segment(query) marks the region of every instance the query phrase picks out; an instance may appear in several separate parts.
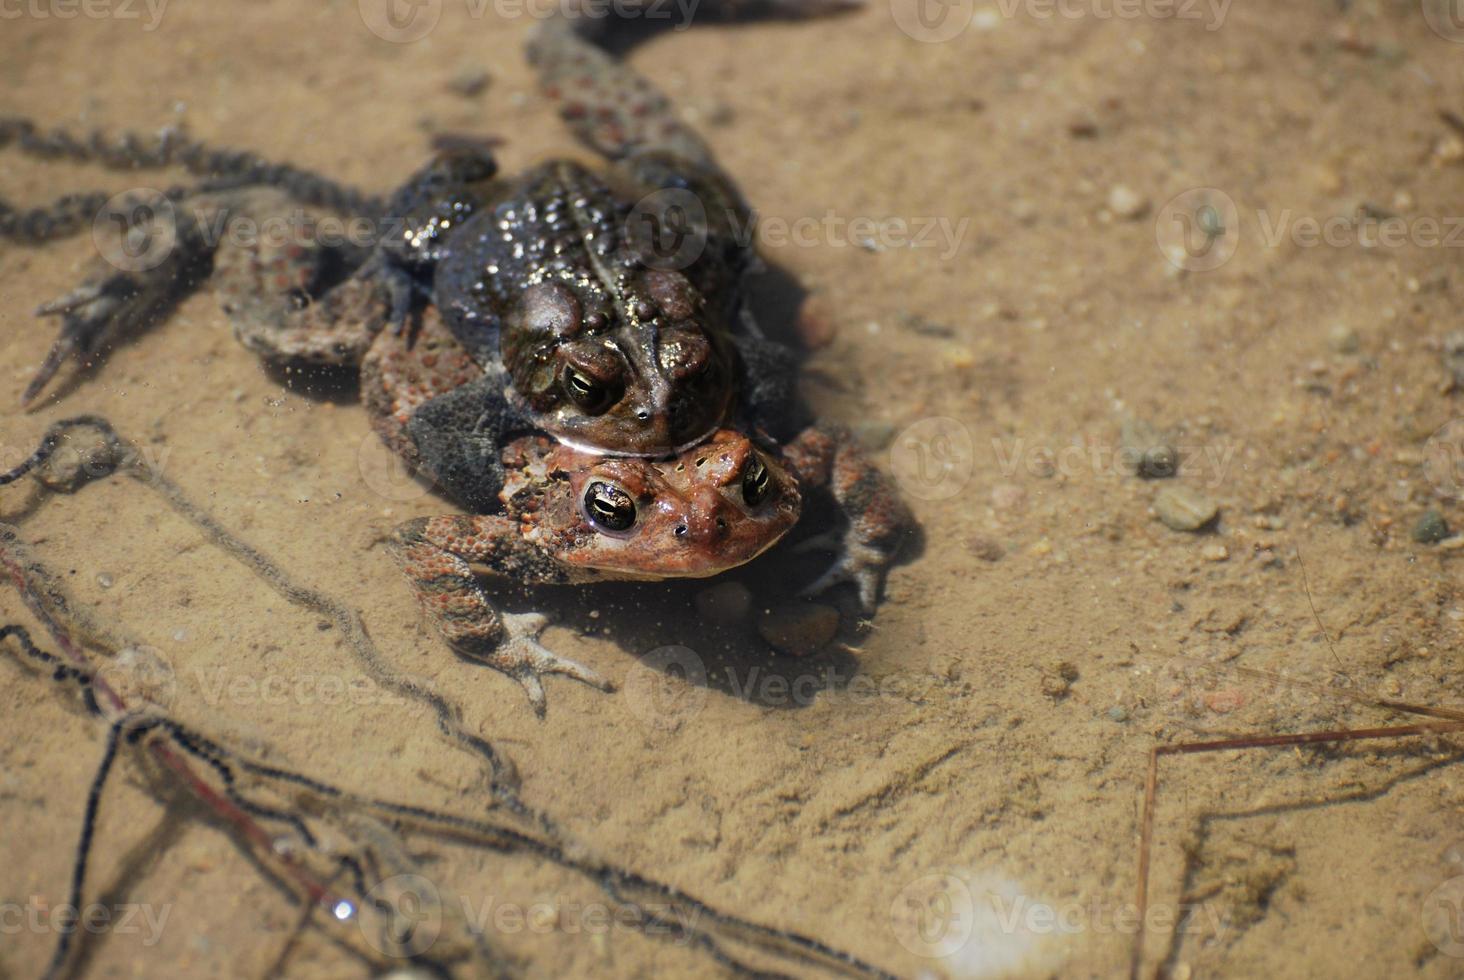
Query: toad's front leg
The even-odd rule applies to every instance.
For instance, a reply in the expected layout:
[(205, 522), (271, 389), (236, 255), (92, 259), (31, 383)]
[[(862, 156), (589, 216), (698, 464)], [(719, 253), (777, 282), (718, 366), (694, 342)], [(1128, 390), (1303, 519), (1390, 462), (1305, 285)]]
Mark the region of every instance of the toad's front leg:
[(523, 584), (570, 584), (580, 580), (541, 549), (523, 540), (517, 522), (500, 515), (421, 517), (398, 526), (391, 539), (392, 551), (429, 619), (457, 652), (504, 672), (523, 686), (536, 713), (542, 717), (547, 706), (541, 676), (560, 672), (606, 692), (614, 688), (589, 667), (558, 656), (540, 644), (537, 638), (548, 622), (541, 614), (507, 614), (496, 609), (470, 565), (483, 565), (492, 573)]
[(875, 467), (851, 433), (843, 427), (825, 423), (804, 430), (784, 448), (785, 461), (805, 489), (827, 489), (848, 525), (840, 532), (836, 530), (803, 542), (802, 548), (829, 548), (838, 554), (833, 565), (803, 592), (814, 595), (844, 581), (854, 584), (865, 613), (873, 612), (885, 579), (903, 547), (918, 528), (914, 518), (889, 478)]

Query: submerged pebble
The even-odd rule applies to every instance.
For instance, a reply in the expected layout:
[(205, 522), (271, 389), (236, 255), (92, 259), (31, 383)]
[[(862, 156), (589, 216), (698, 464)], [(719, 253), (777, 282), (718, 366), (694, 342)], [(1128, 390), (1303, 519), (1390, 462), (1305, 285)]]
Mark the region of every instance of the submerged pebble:
[(1126, 185), (1115, 185), (1110, 191), (1107, 200), (1108, 209), (1116, 216), (1123, 219), (1131, 220), (1141, 217), (1148, 209), (1149, 205), (1147, 199)]
[(750, 612), (752, 593), (742, 582), (725, 581), (702, 590), (695, 595), (694, 603), (698, 613), (703, 619), (720, 625), (729, 626), (744, 621)]
[(828, 346), (833, 342), (837, 334), (837, 323), (831, 304), (821, 296), (816, 294), (807, 298), (800, 309), (795, 321), (795, 328), (805, 348), (809, 350), (818, 350)]
[(448, 89), (466, 98), (472, 98), (482, 93), (489, 85), (491, 77), (487, 70), (474, 66), (465, 66), (448, 82)]
[(989, 562), (999, 561), (1004, 555), (1005, 551), (1001, 543), (994, 538), (984, 535), (977, 534), (972, 536), (968, 542), (970, 551), (976, 558)]
[(1123, 460), (1138, 476), (1148, 479), (1170, 478), (1176, 475), (1179, 465), (1179, 453), (1172, 443), (1152, 425), (1141, 419), (1130, 417), (1125, 419), (1121, 427), (1120, 444)]
[(1437, 510), (1430, 510), (1421, 516), (1412, 531), (1412, 537), (1417, 543), (1432, 544), (1442, 541), (1449, 536), (1449, 530), (1443, 515)]
[(1349, 354), (1356, 353), (1360, 346), (1360, 336), (1357, 330), (1345, 325), (1337, 325), (1330, 330), (1328, 336), (1328, 346), (1337, 354)]
[(1454, 331), (1447, 335), (1443, 341), (1444, 364), (1450, 375), (1455, 387), (1464, 387), (1464, 331)]
[(806, 656), (816, 653), (835, 637), (839, 624), (839, 612), (832, 607), (808, 602), (790, 601), (777, 604), (763, 611), (759, 618), (758, 629), (763, 638), (776, 649), (794, 656)]
[(1210, 498), (1192, 489), (1182, 486), (1172, 486), (1160, 491), (1154, 502), (1154, 508), (1160, 520), (1168, 527), (1177, 531), (1193, 532), (1206, 528), (1218, 517), (1218, 505)]

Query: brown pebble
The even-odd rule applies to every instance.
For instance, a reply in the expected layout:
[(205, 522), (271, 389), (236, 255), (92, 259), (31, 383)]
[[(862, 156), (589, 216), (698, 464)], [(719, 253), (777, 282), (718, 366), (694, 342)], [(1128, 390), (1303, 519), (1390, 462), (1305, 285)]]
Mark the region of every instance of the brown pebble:
[(796, 329), (805, 347), (810, 350), (822, 349), (832, 343), (837, 333), (836, 322), (829, 304), (820, 296), (811, 296), (803, 302), (796, 319)]
[(763, 638), (780, 652), (800, 657), (816, 653), (831, 641), (837, 633), (840, 619), (838, 611), (831, 607), (809, 602), (790, 601), (777, 604), (763, 611), (759, 618), (758, 629)]
[(984, 561), (993, 562), (999, 561), (1004, 555), (1004, 548), (998, 541), (993, 538), (983, 535), (973, 535), (968, 542), (969, 549), (974, 556)]
[(735, 581), (725, 581), (701, 590), (694, 598), (695, 609), (703, 619), (726, 627), (746, 620), (751, 607), (752, 593), (743, 583)]
[(1161, 491), (1155, 498), (1154, 508), (1160, 520), (1168, 527), (1174, 530), (1191, 532), (1205, 529), (1215, 521), (1218, 515), (1218, 505), (1212, 500), (1199, 492), (1183, 486), (1172, 486)]
[(1081, 117), (1071, 120), (1067, 125), (1067, 131), (1070, 136), (1076, 139), (1096, 139), (1100, 133), (1099, 127), (1096, 121), (1087, 117)]

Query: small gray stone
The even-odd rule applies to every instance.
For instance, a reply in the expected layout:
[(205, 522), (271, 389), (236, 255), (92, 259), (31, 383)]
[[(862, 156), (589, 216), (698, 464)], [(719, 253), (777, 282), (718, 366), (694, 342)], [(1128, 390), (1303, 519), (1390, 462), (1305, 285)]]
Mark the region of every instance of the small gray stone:
[(1444, 364), (1450, 374), (1455, 387), (1464, 387), (1464, 331), (1454, 331), (1447, 335), (1443, 341)]
[(1154, 500), (1154, 508), (1160, 520), (1168, 527), (1177, 531), (1193, 532), (1204, 529), (1212, 524), (1218, 516), (1218, 504), (1199, 492), (1183, 486), (1170, 486), (1160, 491)]
[(450, 90), (466, 98), (472, 98), (482, 93), (489, 85), (491, 77), (487, 70), (475, 66), (465, 66), (447, 83)]
[(1123, 422), (1120, 437), (1121, 458), (1125, 465), (1139, 476), (1148, 479), (1170, 478), (1176, 475), (1179, 467), (1179, 454), (1169, 439), (1144, 420), (1128, 416)]
[(1354, 328), (1344, 325), (1337, 325), (1330, 330), (1328, 336), (1328, 346), (1337, 354), (1352, 354), (1357, 352), (1360, 346), (1360, 336)]
[(1449, 529), (1443, 515), (1437, 510), (1429, 510), (1418, 520), (1412, 531), (1412, 537), (1416, 542), (1426, 544), (1433, 544), (1443, 540), (1449, 536)]

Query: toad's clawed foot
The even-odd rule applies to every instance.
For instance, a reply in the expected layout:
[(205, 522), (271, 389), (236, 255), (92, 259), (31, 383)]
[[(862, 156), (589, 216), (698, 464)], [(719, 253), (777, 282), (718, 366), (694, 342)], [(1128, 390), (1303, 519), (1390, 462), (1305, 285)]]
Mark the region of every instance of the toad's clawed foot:
[(547, 704), (541, 677), (552, 673), (563, 674), (606, 692), (613, 691), (613, 686), (590, 668), (572, 660), (561, 658), (539, 642), (538, 637), (547, 625), (547, 618), (537, 613), (513, 614), (500, 614), (503, 631), (501, 638), (491, 652), (473, 652), (469, 655), (503, 672), (519, 682), (524, 689), (537, 715), (544, 717)]
[(32, 403), (69, 357), (85, 362), (117, 340), (150, 324), (184, 291), (191, 286), (205, 266), (210, 252), (206, 242), (169, 219), (157, 227), (158, 218), (129, 229), (119, 240), (98, 239), (102, 254), (93, 261), (81, 286), (36, 309), (37, 316), (55, 316), (61, 319), (60, 333), (22, 397), (22, 404)]
[(53, 301), (40, 306), (36, 311), (38, 316), (60, 316), (62, 325), (56, 340), (22, 396), (22, 404), (29, 404), (55, 375), (65, 361), (72, 356), (84, 359), (98, 348), (117, 320), (138, 297), (139, 289), (133, 277), (120, 273), (114, 276), (84, 285)]
[(820, 535), (800, 543), (796, 551), (831, 550), (837, 552), (837, 557), (832, 566), (800, 593), (805, 596), (817, 595), (843, 583), (855, 585), (863, 613), (871, 613), (875, 608), (892, 559), (889, 553), (862, 540), (858, 534), (848, 531), (841, 535), (834, 533)]

